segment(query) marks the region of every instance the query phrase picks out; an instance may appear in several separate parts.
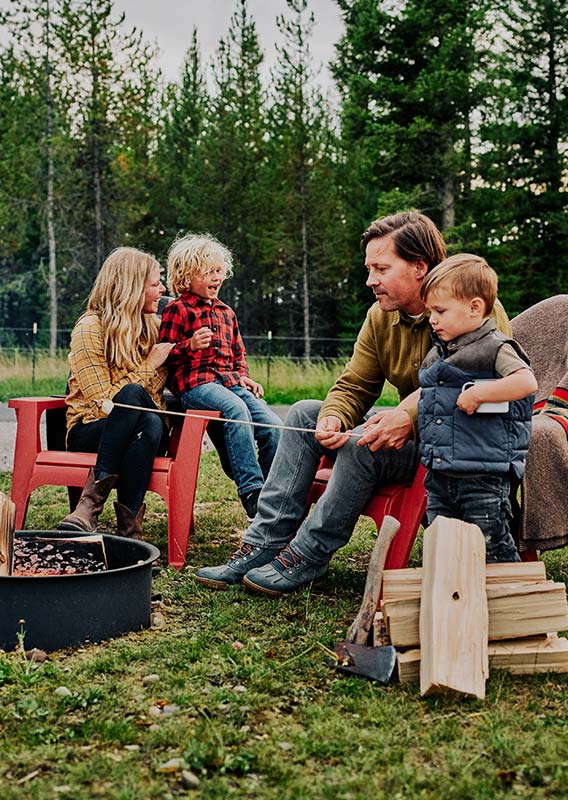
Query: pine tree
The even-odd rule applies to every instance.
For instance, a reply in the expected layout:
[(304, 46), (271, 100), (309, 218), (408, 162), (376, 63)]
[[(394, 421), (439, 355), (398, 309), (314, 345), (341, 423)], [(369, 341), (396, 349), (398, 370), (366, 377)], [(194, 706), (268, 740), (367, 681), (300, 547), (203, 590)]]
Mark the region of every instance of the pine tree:
[(347, 265), (338, 188), (337, 144), (329, 108), (317, 84), (310, 49), (314, 20), (307, 0), (287, 0), (290, 16), (279, 16), (277, 23), (284, 42), (278, 46), (279, 63), (272, 75), (273, 87), (270, 110), (270, 160), (273, 190), (272, 260), (274, 264), (273, 281), (279, 303), (288, 310), (288, 332), (296, 337), (301, 330), (304, 357), (310, 360), (312, 353), (312, 336), (317, 335), (337, 335), (337, 312)]
[[(38, 259), (41, 266), (47, 259), (47, 303), (49, 310), (49, 351), (51, 356), (55, 355), (57, 344), (59, 286), (58, 279), (59, 265), (57, 241), (64, 224), (57, 207), (57, 195), (65, 185), (66, 173), (65, 163), (69, 145), (69, 131), (66, 123), (67, 103), (61, 85), (65, 82), (60, 34), (61, 24), (58, 3), (47, 0), (37, 0), (26, 4), (13, 0), (4, 21), (11, 33), (18, 53), (17, 60), (8, 51), (6, 64), (11, 63), (10, 83), (15, 87), (14, 78), (18, 84), (17, 95), (33, 100), (33, 105), (20, 103), (16, 115), (10, 121), (10, 125), (17, 125), (23, 131), (33, 131), (30, 142), (25, 135), (17, 140), (17, 149), (24, 148), (30, 157), (28, 166), (39, 186), (24, 199), (28, 204), (31, 200), (41, 221), (39, 246), (32, 257), (32, 263)], [(15, 186), (16, 197), (23, 201), (26, 181)], [(29, 154), (28, 145), (34, 140), (38, 151), (35, 157)], [(41, 320), (43, 313), (38, 309), (34, 315), (36, 320)], [(44, 277), (43, 267), (38, 276)]]
[(484, 112), (481, 133), (484, 147), (479, 159), (480, 188), (477, 192), (477, 217), (491, 257), (503, 277), (501, 286), (508, 299), (510, 312), (518, 311), (549, 295), (565, 291), (568, 284), (568, 231), (564, 179), (567, 163), (565, 142), (568, 134), (568, 4), (565, 0), (510, 0), (499, 4), (497, 22), (501, 35), (493, 78), (497, 90)]
[(66, 55), (73, 78), (76, 135), (78, 146), (74, 167), (77, 177), (73, 207), (74, 224), (81, 237), (75, 256), (75, 296), (87, 293), (104, 258), (110, 249), (125, 242), (125, 236), (145, 210), (145, 191), (141, 183), (146, 181), (147, 152), (152, 144), (155, 112), (153, 104), (160, 78), (159, 73), (153, 68), (154, 50), (143, 42), (141, 33), (136, 30), (125, 31), (125, 15), (115, 15), (113, 0), (61, 0), (65, 26), (63, 32)]
[(209, 231), (218, 236), (235, 254), (235, 276), (223, 287), (223, 297), (237, 309), (242, 329), (250, 333), (265, 328), (262, 312), (266, 281), (266, 271), (260, 245), (268, 222), (266, 193), (270, 188), (266, 182), (266, 131), (265, 92), (262, 86), (260, 68), (263, 58), (254, 21), (249, 14), (247, 0), (238, 0), (236, 10), (231, 19), (227, 38), (219, 43), (213, 74), (215, 86), (208, 112), (202, 152), (205, 166), (201, 191), (204, 195), (202, 209)]
[(203, 144), (206, 133), (206, 117), (209, 100), (202, 67), (197, 32), (194, 28), (190, 45), (185, 58), (180, 85), (170, 84), (163, 96), (157, 148), (151, 171), (150, 211), (146, 234), (150, 249), (160, 256), (164, 256), (171, 242), (179, 232), (190, 230), (205, 230), (208, 226), (203, 209), (203, 198), (206, 192)]
[(427, 4), (419, 0), (408, 0), (403, 4), (393, 4), (384, 0), (338, 0), (344, 14), (346, 32), (339, 46), (334, 71), (343, 99), (342, 116), (343, 139), (356, 180), (357, 190), (362, 189), (363, 202), (359, 201), (360, 215), (369, 220), (381, 193), (395, 191), (414, 200), (447, 230), (455, 225), (457, 208), (470, 184), (471, 116), (480, 100), (480, 88), (474, 77), (483, 53), (478, 33), (485, 23), (487, 8), (482, 0), (434, 0)]

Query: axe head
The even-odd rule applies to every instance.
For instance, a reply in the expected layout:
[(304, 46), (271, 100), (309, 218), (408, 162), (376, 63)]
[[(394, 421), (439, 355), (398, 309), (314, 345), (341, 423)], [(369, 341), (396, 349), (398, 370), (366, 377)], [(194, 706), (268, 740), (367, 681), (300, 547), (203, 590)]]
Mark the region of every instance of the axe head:
[(392, 676), (396, 665), (396, 651), (393, 645), (374, 647), (347, 642), (337, 642), (334, 649), (337, 657), (337, 663), (332, 664), (336, 669), (343, 672), (359, 675), (386, 685)]

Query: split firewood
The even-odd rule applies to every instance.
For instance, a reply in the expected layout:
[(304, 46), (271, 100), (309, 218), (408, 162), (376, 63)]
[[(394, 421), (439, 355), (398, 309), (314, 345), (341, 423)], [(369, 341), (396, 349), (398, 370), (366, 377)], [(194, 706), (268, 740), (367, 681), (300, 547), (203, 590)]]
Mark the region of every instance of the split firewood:
[(437, 517), (424, 533), (423, 554), (423, 575), (419, 617), (419, 631), (422, 655), (420, 665), (420, 689), (422, 696), (443, 692), (458, 693), (483, 699), (485, 695), (485, 684), (489, 673), (487, 645), (488, 641), (488, 617), (485, 566), (485, 539), (478, 526), (455, 519)]
[[(545, 563), (540, 561), (535, 562), (497, 563), (486, 564), (486, 582), (487, 586), (495, 584), (540, 582), (546, 580)], [(420, 597), (422, 584), (423, 569), (419, 567), (393, 570), (385, 570), (383, 578), (382, 602)]]
[[(507, 640), (499, 642), (489, 642), (488, 649), (488, 656), (490, 669), (502, 669), (514, 674), (522, 675), (549, 672), (568, 673), (568, 640), (552, 634), (548, 636), (529, 637), (522, 639)], [(420, 649), (413, 649), (397, 653), (397, 668), (400, 682), (418, 681), (420, 677)]]
[[(568, 630), (568, 606), (565, 583), (549, 581), (537, 583), (511, 584), (495, 584), (486, 588), (488, 603), (489, 631), (489, 640), (521, 638), (557, 631)], [(420, 645), (419, 621), (420, 609), (420, 598), (384, 601), (382, 611), (390, 638), (395, 647), (415, 647)]]
[(2, 492), (0, 492), (0, 576), (8, 576), (12, 574), (14, 534), (16, 510), (15, 504)]

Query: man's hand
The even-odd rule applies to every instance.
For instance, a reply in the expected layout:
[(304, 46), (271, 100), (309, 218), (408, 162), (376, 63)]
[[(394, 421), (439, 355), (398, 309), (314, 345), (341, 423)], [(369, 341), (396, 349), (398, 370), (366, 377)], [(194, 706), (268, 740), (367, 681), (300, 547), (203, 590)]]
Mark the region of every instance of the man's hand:
[(262, 398), (264, 395), (264, 390), (261, 384), (256, 382), (248, 376), (242, 376), (239, 380), (239, 385), (244, 388), (248, 390), (257, 398)]
[(349, 438), (345, 432), (341, 432), (341, 420), (334, 416), (326, 416), (318, 421), (315, 433), (316, 438), (320, 444), (328, 449), (338, 449), (346, 443)]
[(364, 423), (364, 433), (357, 442), (358, 446), (368, 446), (372, 452), (382, 449), (400, 449), (411, 439), (413, 432), (412, 422), (408, 413), (398, 407), (391, 409), (381, 409)]
[(190, 341), (190, 346), (193, 351), (209, 348), (212, 337), (212, 331), (207, 325), (196, 330), (193, 334)]

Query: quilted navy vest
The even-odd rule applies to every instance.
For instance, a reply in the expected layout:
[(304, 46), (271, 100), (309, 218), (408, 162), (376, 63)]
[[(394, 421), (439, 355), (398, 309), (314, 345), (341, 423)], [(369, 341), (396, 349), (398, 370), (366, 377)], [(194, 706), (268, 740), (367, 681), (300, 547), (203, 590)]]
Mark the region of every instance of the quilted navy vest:
[(506, 474), (512, 470), (518, 479), (523, 475), (530, 436), (533, 396), (509, 403), (509, 411), (504, 413), (476, 413), (469, 415), (458, 408), (456, 401), (465, 382), (481, 379), (496, 379), (495, 362), (499, 349), (506, 343), (512, 345), (522, 359), (529, 363), (528, 357), (519, 344), (495, 329), (495, 320), (489, 319), (477, 330), (446, 343), (433, 336), (435, 346), (426, 357), (419, 372), (421, 394), (418, 406), (418, 417), (421, 461), (427, 468), (455, 473), (481, 473)]

